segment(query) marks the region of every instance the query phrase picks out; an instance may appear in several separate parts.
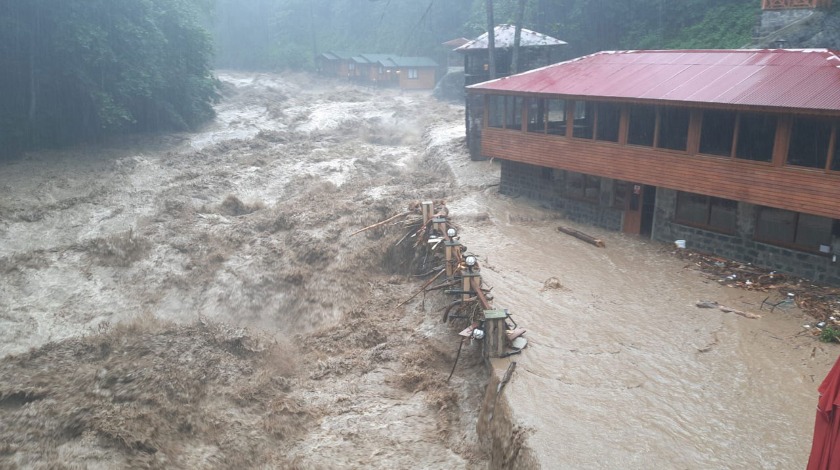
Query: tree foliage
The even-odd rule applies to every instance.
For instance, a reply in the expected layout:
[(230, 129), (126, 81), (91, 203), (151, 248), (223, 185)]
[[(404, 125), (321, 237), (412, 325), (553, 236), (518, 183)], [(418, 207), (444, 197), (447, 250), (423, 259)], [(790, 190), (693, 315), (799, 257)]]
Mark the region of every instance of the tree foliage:
[(210, 67), (212, 46), (210, 37), (198, 21), (198, 0), (0, 0), (0, 107), (0, 148), (7, 149), (33, 145), (58, 145), (81, 140), (89, 140), (120, 132), (191, 128), (213, 115), (212, 104), (216, 90)]
[[(439, 58), (446, 52), (441, 43), (461, 36), (474, 38), (487, 30), (487, 0), (216, 0), (215, 32), (219, 66), (239, 68), (307, 68), (318, 53), (329, 50), (429, 56)], [(760, 0), (735, 1), (731, 0), (622, 0), (526, 0), (524, 27), (554, 36), (569, 43), (568, 56), (577, 56), (603, 50), (653, 48), (738, 48), (749, 42), (753, 25), (760, 10)], [(493, 0), (495, 23), (514, 23), (521, 0)]]
[(328, 50), (395, 54), (408, 56), (421, 55), (440, 58), (446, 51), (441, 44), (464, 34), (464, 25), (469, 17), (472, 4), (463, 0), (217, 0), (214, 27), (217, 49), (217, 64), (221, 67), (263, 69), (310, 67), (317, 54)]

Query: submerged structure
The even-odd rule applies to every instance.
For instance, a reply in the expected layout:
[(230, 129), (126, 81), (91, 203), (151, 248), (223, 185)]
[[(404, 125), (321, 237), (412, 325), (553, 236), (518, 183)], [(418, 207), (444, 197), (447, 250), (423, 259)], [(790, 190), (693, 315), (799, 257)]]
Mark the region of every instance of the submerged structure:
[(648, 236), (663, 241), (686, 240), (687, 247), (825, 282), (839, 284), (840, 216), (840, 57), (834, 50), (693, 50), (604, 52), (468, 87), (468, 93), (485, 104), (480, 153), (502, 160), (501, 192), (543, 200), (564, 211), (569, 218), (616, 230)]

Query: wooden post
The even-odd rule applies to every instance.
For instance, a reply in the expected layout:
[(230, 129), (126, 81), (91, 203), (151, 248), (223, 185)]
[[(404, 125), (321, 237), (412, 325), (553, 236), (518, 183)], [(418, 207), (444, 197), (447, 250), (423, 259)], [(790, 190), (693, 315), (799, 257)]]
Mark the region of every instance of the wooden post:
[(432, 218), (433, 210), (433, 201), (421, 201), (421, 206), (423, 218), (423, 224), (425, 225)]
[(485, 357), (498, 358), (505, 352), (506, 343), (505, 326), (506, 313), (502, 310), (484, 310), (484, 317), (485, 320), (484, 325), (485, 336), (484, 341), (484, 353)]
[(471, 297), (469, 293), (471, 286), (471, 279), (474, 274), (465, 271), (462, 275), (462, 289), (464, 292), (462, 296), (462, 300), (466, 302)]
[(433, 217), (432, 221), (434, 229), (438, 231), (442, 237), (446, 238), (447, 220), (445, 217)]
[(445, 248), (445, 256), (446, 260), (445, 262), (446, 274), (447, 278), (452, 278), (458, 263), (458, 258), (456, 257), (455, 250), (460, 251), (460, 242), (453, 240), (444, 242)]

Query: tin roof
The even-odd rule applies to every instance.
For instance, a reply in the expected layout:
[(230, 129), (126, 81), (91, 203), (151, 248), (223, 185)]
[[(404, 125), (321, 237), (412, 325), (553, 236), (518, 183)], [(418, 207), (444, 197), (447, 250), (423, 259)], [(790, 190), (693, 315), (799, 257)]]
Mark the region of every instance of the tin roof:
[(462, 37), (458, 38), (447, 41), (441, 44), (443, 45), (454, 49), (464, 45), (470, 42), (470, 40)]
[[(552, 37), (523, 28), (521, 31), (520, 43), (520, 47), (564, 45), (568, 43)], [(514, 44), (515, 25), (502, 24), (494, 28), (494, 44), (496, 48), (512, 48)], [(477, 38), (455, 49), (455, 51), (462, 52), (472, 50), (488, 49), (488, 34), (486, 32)]]
[(353, 58), (354, 61), (361, 64), (364, 63), (377, 63), (393, 57), (393, 55), (387, 54), (369, 54), (365, 53), (360, 55)]
[(824, 49), (796, 49), (744, 50), (690, 50), (616, 51), (602, 52), (499, 79), (469, 86), (470, 91), (489, 91), (535, 93), (590, 97), (722, 104), (840, 111), (840, 58), (835, 51)]
[(328, 51), (321, 54), (321, 56), (327, 59), (332, 60), (348, 60), (352, 59), (353, 55), (354, 54), (350, 53), (339, 51)]
[(437, 67), (438, 65), (435, 61), (430, 58), (426, 57), (411, 57), (393, 56), (389, 59), (398, 67)]

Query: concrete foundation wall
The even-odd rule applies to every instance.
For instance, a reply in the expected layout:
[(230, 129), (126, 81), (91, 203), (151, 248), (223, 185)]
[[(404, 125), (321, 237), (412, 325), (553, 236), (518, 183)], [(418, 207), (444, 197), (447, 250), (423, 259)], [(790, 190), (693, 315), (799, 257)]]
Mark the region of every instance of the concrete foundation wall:
[(621, 230), (623, 211), (610, 207), (612, 200), (612, 180), (602, 178), (599, 202), (595, 203), (571, 199), (565, 196), (566, 187), (565, 172), (523, 163), (501, 160), (501, 176), (500, 193), (508, 195), (523, 196), (533, 200), (544, 202), (550, 207), (563, 213), (565, 217), (576, 222), (586, 223), (610, 230)]
[[(686, 240), (686, 248), (712, 254), (769, 269), (802, 277), (811, 280), (840, 286), (840, 261), (834, 262), (832, 256), (819, 255), (785, 248), (755, 241), (752, 238), (755, 226), (756, 212), (755, 206), (745, 203), (739, 203), (737, 233), (730, 235), (678, 224), (674, 220), (677, 192), (673, 190), (657, 188), (656, 216), (653, 232), (654, 240), (672, 243), (676, 240)], [(840, 252), (840, 241), (835, 238), (832, 252)]]
[[(688, 248), (823, 283), (840, 285), (840, 255), (835, 262), (832, 255), (823, 255), (799, 251), (759, 242), (753, 240), (757, 211), (755, 205), (739, 202), (736, 234), (725, 234), (679, 224), (674, 221), (677, 198), (677, 191), (657, 187), (652, 239), (670, 244), (677, 240), (685, 240)], [(615, 231), (622, 230), (622, 211), (612, 207), (614, 181), (603, 177), (597, 202), (571, 199), (566, 196), (566, 172), (502, 159), (500, 193), (508, 195), (523, 196), (533, 200), (544, 202), (547, 206), (562, 212), (568, 219)], [(832, 253), (840, 253), (840, 238), (835, 237), (832, 243)]]

